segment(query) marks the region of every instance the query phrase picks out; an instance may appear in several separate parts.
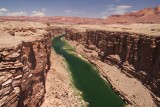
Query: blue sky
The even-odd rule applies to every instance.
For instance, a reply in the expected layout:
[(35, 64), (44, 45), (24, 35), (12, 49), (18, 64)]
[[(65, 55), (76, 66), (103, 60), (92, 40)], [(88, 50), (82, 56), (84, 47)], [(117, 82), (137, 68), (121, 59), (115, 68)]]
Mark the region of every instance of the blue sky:
[(160, 0), (0, 0), (0, 16), (5, 16), (3, 15), (12, 16), (71, 16), (86, 17), (103, 18), (110, 15), (115, 14), (122, 14), (126, 12), (136, 11), (148, 7), (154, 7), (160, 5)]

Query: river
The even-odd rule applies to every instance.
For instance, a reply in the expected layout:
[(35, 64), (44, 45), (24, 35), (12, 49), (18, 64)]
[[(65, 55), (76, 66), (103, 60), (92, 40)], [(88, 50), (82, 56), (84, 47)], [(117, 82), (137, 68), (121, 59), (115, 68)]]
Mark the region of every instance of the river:
[(125, 105), (125, 104), (121, 98), (113, 92), (108, 83), (102, 79), (98, 73), (98, 71), (93, 65), (79, 57), (72, 52), (74, 49), (70, 46), (62, 39), (65, 36), (58, 36), (60, 37), (55, 37), (52, 42), (52, 45), (56, 53), (63, 56), (65, 59), (67, 63), (69, 71), (70, 71), (72, 76), (73, 82), (76, 88), (82, 92), (82, 96), (85, 101), (89, 103), (88, 106), (89, 107), (124, 107)]

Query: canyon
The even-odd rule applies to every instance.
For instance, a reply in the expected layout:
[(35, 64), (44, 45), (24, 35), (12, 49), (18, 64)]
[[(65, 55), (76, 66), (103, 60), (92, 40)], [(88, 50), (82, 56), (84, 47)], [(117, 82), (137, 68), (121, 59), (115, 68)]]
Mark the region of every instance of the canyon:
[[(154, 101), (158, 106), (159, 104), (159, 97), (160, 93), (159, 88), (159, 63), (160, 65), (159, 58), (159, 35), (152, 35), (133, 33), (129, 32), (111, 31), (104, 30), (86, 29), (79, 28), (81, 29), (79, 30), (74, 27), (70, 29), (66, 29), (66, 39), (70, 41), (73, 47), (74, 46), (78, 52), (78, 54), (80, 54), (86, 58), (92, 63), (94, 64), (102, 70), (101, 74), (105, 78), (110, 79), (111, 84), (117, 84), (118, 90), (122, 90), (118, 92), (123, 94), (121, 95), (124, 96), (130, 97), (130, 101), (129, 102), (135, 103), (136, 107), (140, 106), (154, 106), (151, 104), (152, 105), (147, 105), (147, 102), (149, 102), (148, 98), (142, 101), (147, 95), (143, 89), (143, 91), (139, 88), (142, 86), (135, 84), (137, 83), (131, 83), (135, 80), (130, 81), (130, 78), (137, 78), (144, 86), (150, 90), (148, 94), (152, 100), (152, 97)], [(127, 76), (127, 78), (120, 73), (116, 76), (115, 76), (118, 71), (114, 71), (115, 67), (111, 73), (106, 73), (110, 71), (105, 70), (107, 69), (101, 66), (105, 64), (106, 62), (109, 67), (107, 68), (112, 68), (112, 66), (116, 66), (119, 70), (121, 72)], [(126, 95), (126, 92), (122, 91), (124, 89), (119, 87), (124, 86), (126, 84), (132, 84), (132, 86), (124, 87), (127, 89), (128, 87), (130, 92), (129, 92), (131, 96)], [(141, 105), (136, 105), (138, 101), (141, 101), (142, 105), (139, 103)], [(136, 96), (136, 101), (131, 97)], [(123, 83), (118, 83), (116, 82), (118, 81), (125, 82)], [(100, 60), (105, 63), (98, 62)], [(134, 93), (131, 92), (135, 89)], [(141, 95), (142, 92), (144, 92), (142, 96)], [(114, 77), (116, 81), (112, 78)], [(131, 82), (126, 82), (129, 81)]]
[(140, 34), (124, 32), (115, 32), (100, 30), (87, 30), (86, 32), (82, 33), (77, 32), (75, 33), (70, 30), (71, 31), (66, 31), (67, 35), (66, 38), (71, 40), (75, 40), (79, 42), (83, 42), (85, 47), (92, 50), (96, 50), (101, 61), (108, 63), (113, 63), (117, 65), (125, 72), (141, 80), (143, 84), (147, 85), (149, 89), (150, 89), (158, 96), (160, 96), (159, 85), (160, 87), (159, 78), (160, 78), (159, 73), (160, 67), (159, 69), (160, 59), (159, 61), (160, 55), (160, 43), (160, 39), (159, 35), (155, 36)]
[(0, 107), (41, 107), (39, 106), (45, 107), (54, 106), (79, 107), (82, 105), (86, 105), (79, 94), (80, 92), (75, 89), (71, 81), (71, 77), (66, 68), (66, 65), (61, 57), (56, 55), (51, 47), (52, 45), (52, 37), (56, 34), (56, 30), (51, 32), (50, 28), (46, 23), (32, 22), (9, 21), (0, 22), (0, 80)]
[(107, 19), (96, 19), (88, 18), (66, 17), (18, 17), (0, 16), (0, 23), (0, 107), (51, 107), (49, 106), (57, 107), (74, 107), (87, 106), (87, 102), (83, 101), (81, 94), (73, 85), (71, 75), (67, 70), (67, 65), (62, 56), (56, 54), (52, 49), (52, 38), (58, 35), (65, 34), (65, 41), (69, 43), (75, 50), (75, 54), (84, 58), (99, 69), (99, 74), (105, 81), (109, 83), (113, 90), (129, 105), (126, 106), (145, 107), (160, 107), (160, 34), (159, 15), (160, 9), (159, 6), (155, 8), (151, 8), (132, 13), (127, 13), (123, 15), (118, 15), (112, 16)]

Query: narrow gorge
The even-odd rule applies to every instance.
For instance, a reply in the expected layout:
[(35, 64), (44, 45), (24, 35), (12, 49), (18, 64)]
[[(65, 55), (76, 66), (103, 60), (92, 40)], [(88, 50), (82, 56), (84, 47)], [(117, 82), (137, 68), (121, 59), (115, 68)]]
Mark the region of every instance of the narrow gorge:
[[(56, 37), (53, 41), (53, 46), (56, 52), (64, 57), (67, 63), (69, 71), (70, 71), (73, 79), (73, 82), (77, 89), (80, 90), (85, 101), (88, 102), (88, 107), (95, 107), (110, 106), (123, 107), (125, 104), (121, 98), (112, 92), (112, 91), (108, 84), (99, 76), (95, 67), (83, 59), (77, 56), (73, 53), (73, 49), (63, 40), (62, 39), (63, 36), (58, 36), (60, 37)], [(105, 99), (106, 101), (103, 100)]]
[(116, 64), (122, 71), (128, 75), (135, 77), (142, 81), (142, 83), (148, 87), (152, 92), (158, 96), (160, 96), (160, 92), (158, 89), (160, 88), (160, 84), (159, 77), (160, 79), (159, 73), (160, 69), (159, 64), (160, 66), (160, 37), (158, 36), (153, 36), (142, 34), (131, 33), (125, 32), (113, 32), (101, 30), (88, 30), (84, 33), (80, 33), (78, 32), (74, 33), (71, 31), (67, 31), (67, 35), (66, 38), (70, 40), (75, 40), (81, 43), (82, 41), (84, 46), (88, 49), (94, 50), (98, 52), (98, 57), (99, 57), (101, 61), (112, 64)]
[[(128, 27), (120, 27), (118, 28), (112, 27), (112, 30), (109, 26), (105, 26), (83, 25), (58, 25), (51, 23), (28, 22), (12, 21), (0, 22), (0, 32), (1, 36), (0, 43), (0, 107), (47, 107), (51, 106), (55, 107), (59, 107), (63, 106), (68, 107), (80, 107), (83, 105), (90, 107), (114, 106), (119, 107), (127, 106), (142, 107), (156, 107), (160, 106), (160, 38), (159, 33), (151, 34), (140, 31), (138, 32), (133, 31)], [(57, 35), (62, 35), (63, 33), (64, 35), (63, 41), (61, 36), (57, 37)], [(52, 39), (54, 36), (53, 42), (52, 44)], [(53, 45), (54, 51), (52, 48)]]
[[(153, 102), (159, 105), (160, 90), (159, 92), (160, 84), (159, 80), (160, 78), (159, 74), (160, 70), (160, 39), (159, 35), (151, 35), (140, 33), (135, 33), (115, 31), (100, 30), (92, 29), (88, 29), (83, 31), (72, 28), (70, 29), (66, 29), (66, 39), (68, 40), (75, 41), (77, 42), (71, 42), (71, 44), (76, 44), (72, 46), (75, 46), (79, 52), (78, 53), (86, 57), (92, 63), (93, 63), (101, 68), (103, 68), (96, 62), (100, 60), (105, 63), (112, 66), (116, 66), (120, 71), (130, 78), (137, 78), (144, 86), (150, 90), (150, 92), (151, 96), (149, 97), (155, 101)], [(141, 106), (145, 105), (146, 106), (152, 106), (155, 104), (147, 105), (148, 99), (145, 100)], [(104, 73), (101, 74), (106, 78), (108, 78), (107, 73), (102, 72)], [(136, 101), (132, 98), (129, 100), (133, 103), (136, 103)], [(135, 92), (132, 97), (137, 97)], [(137, 86), (137, 90), (137, 91), (141, 91), (138, 88)], [(146, 96), (144, 94), (141, 99)], [(122, 97), (124, 93), (126, 92), (122, 92)], [(134, 84), (132, 84), (133, 86), (134, 88)], [(153, 103), (152, 100), (151, 103)], [(125, 94), (124, 97), (126, 96)], [(136, 105), (139, 106), (141, 105)]]

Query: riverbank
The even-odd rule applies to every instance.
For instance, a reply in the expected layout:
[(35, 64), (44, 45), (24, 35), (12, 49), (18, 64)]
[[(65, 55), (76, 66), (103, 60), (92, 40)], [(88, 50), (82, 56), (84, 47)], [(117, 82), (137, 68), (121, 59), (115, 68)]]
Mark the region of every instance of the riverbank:
[(71, 77), (68, 71), (67, 70), (64, 60), (61, 56), (57, 55), (52, 49), (51, 54), (51, 68), (47, 75), (46, 82), (46, 89), (45, 100), (41, 107), (85, 107), (85, 103), (83, 102), (81, 97), (78, 92), (74, 87), (72, 84)]
[(71, 46), (75, 47), (77, 54), (79, 54), (86, 58), (87, 59), (92, 63), (98, 67), (100, 72), (99, 72), (101, 76), (107, 79), (111, 85), (114, 90), (118, 93), (125, 99), (126, 99), (128, 103), (134, 107), (157, 107), (154, 100), (151, 95), (149, 90), (140, 83), (137, 79), (130, 77), (125, 74), (117, 67), (113, 65), (111, 65), (101, 62), (98, 58), (98, 54), (94, 51), (89, 50), (85, 48), (84, 47), (84, 46), (74, 41), (68, 41), (68, 42)]
[(84, 60), (83, 60), (75, 54), (74, 49), (67, 43), (63, 40), (63, 37), (65, 36), (58, 36), (60, 37), (56, 37), (53, 41), (53, 45), (52, 45), (54, 48), (56, 53), (63, 56), (64, 57), (70, 72), (72, 76), (72, 80), (74, 85), (78, 90), (82, 92), (82, 96), (84, 100), (84, 101), (88, 102), (88, 103), (87, 107), (124, 107), (125, 105), (125, 104), (121, 98), (112, 91), (111, 87), (109, 87), (109, 84), (108, 84), (102, 79), (98, 73), (97, 69), (91, 64), (88, 62)]

